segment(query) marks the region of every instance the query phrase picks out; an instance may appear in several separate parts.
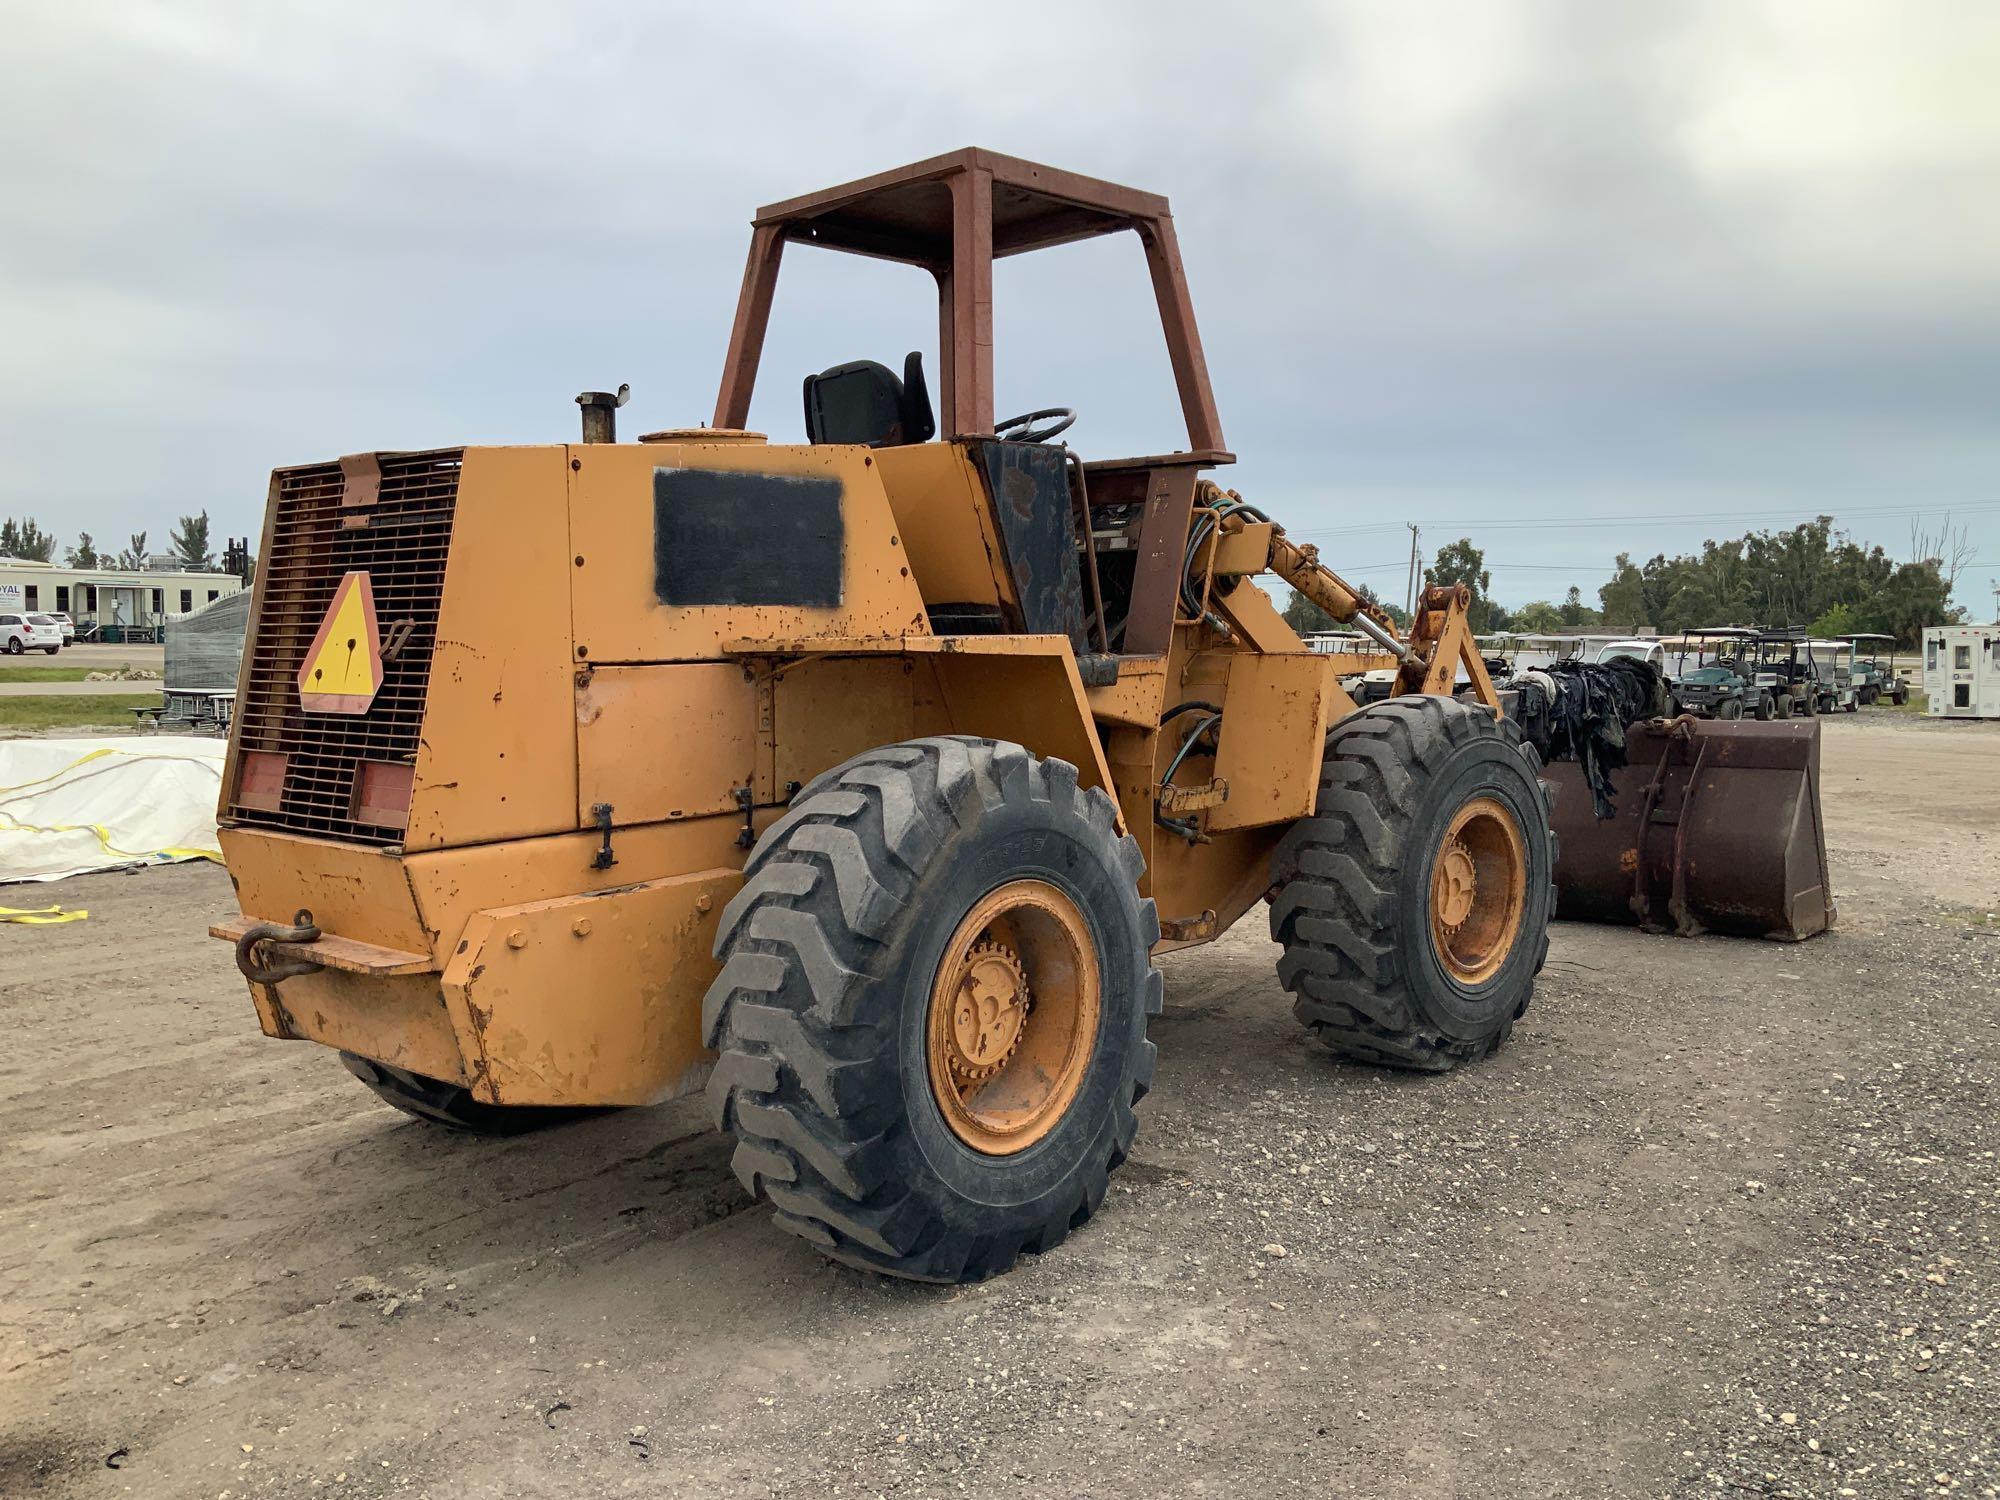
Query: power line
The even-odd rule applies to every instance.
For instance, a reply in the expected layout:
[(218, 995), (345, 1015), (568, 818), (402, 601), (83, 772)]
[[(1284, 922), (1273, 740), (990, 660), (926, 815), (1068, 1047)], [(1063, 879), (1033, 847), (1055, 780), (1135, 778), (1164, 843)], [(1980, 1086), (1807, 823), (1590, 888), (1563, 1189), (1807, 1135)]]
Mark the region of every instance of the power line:
[[(1425, 523), (1431, 528), (1447, 530), (1462, 526), (1469, 531), (1599, 528), (1656, 523), (1726, 520), (1749, 522), (1805, 517), (1797, 524), (1804, 524), (1823, 515), (1834, 521), (1983, 515), (2000, 512), (2000, 503), (1979, 503), (1967, 505), (1946, 505), (1855, 507), (1837, 511), (1819, 510), (1808, 512), (1797, 506), (1780, 509), (1742, 509), (1714, 512), (1667, 512), (1593, 517), (1576, 515), (1556, 517), (1505, 518), (1498, 517), (1469, 522)], [(1343, 527), (1313, 528), (1286, 528), (1292, 536), (1323, 536), (1403, 529), (1400, 524), (1381, 523)]]

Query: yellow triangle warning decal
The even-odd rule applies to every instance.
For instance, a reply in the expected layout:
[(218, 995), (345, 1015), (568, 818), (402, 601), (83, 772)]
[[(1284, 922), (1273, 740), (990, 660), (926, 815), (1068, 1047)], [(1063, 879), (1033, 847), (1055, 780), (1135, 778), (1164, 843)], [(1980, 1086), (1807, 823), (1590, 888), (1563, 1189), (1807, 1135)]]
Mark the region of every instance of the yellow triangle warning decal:
[(364, 570), (344, 574), (297, 677), (301, 706), (309, 712), (360, 714), (367, 712), (381, 686), (383, 675), (380, 637), (370, 577)]

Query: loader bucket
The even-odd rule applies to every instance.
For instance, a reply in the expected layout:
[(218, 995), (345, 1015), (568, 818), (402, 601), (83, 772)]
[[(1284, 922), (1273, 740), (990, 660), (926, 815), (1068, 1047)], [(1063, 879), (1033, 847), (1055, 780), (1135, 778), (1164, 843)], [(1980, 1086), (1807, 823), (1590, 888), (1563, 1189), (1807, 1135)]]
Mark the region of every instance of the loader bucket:
[(1690, 936), (1705, 932), (1800, 941), (1826, 930), (1835, 922), (1821, 815), (1819, 772), (1819, 722), (1698, 721), (1687, 717), (1629, 726), (1627, 768), (1617, 773), (1616, 813), (1598, 821), (1579, 765), (1553, 762), (1543, 772), (1555, 792), (1552, 823), (1560, 842), (1555, 874), (1558, 918), (1625, 924)]

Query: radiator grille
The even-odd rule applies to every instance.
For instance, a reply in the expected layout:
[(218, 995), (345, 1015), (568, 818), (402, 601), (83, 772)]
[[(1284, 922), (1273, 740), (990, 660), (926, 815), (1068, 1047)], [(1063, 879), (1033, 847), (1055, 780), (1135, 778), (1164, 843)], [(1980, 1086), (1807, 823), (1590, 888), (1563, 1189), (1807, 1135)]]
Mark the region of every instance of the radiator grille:
[[(401, 844), (404, 829), (357, 820), (356, 782), (361, 761), (415, 763), (433, 654), (460, 469), (459, 450), (382, 455), (380, 493), (375, 505), (351, 513), (367, 516), (365, 527), (342, 529), (343, 473), (338, 463), (281, 470), (270, 554), (259, 562), (264, 590), (259, 616), (252, 624), (248, 675), (236, 720), (240, 750), (283, 753), (287, 758), (277, 807), (246, 807), (233, 786), (227, 815), (238, 823), (378, 845)], [(368, 571), (383, 637), (403, 621), (411, 622), (407, 641), (384, 667), (382, 686), (365, 715), (308, 714), (299, 707), (296, 677), (343, 575), (354, 570)]]

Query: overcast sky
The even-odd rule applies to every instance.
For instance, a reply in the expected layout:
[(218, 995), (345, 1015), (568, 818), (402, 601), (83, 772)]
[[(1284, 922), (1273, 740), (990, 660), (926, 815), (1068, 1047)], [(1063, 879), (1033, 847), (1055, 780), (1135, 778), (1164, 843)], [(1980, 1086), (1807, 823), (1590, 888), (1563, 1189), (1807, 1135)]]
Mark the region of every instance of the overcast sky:
[[(1324, 548), (1334, 566), (1400, 599), (1412, 521), (1429, 549), (1463, 534), (1485, 547), (1502, 603), (1596, 589), (1619, 549), (1643, 557), (1821, 513), (1905, 556), (1912, 516), (1970, 524), (1976, 552), (1957, 599), (1990, 618), (2000, 537), (2000, 3), (1887, 0), (1262, 5), (610, 4), (6, 3), (0, 71), (0, 509), (109, 543), (206, 506), (218, 537), (256, 530), (270, 467), (366, 449), (569, 439), (578, 389), (633, 385), (624, 430), (707, 421), (756, 205), (972, 143), (1162, 192), (1171, 198), (1235, 471), (1223, 477)], [(996, 277), (999, 406), (1079, 408), (1071, 441), (1089, 457), (1149, 452), (1186, 443), (1136, 241), (1122, 236), (1003, 263)], [(935, 348), (935, 302), (921, 272), (839, 256), (795, 251), (783, 275), (753, 426), (799, 440), (798, 377), (839, 361)]]

